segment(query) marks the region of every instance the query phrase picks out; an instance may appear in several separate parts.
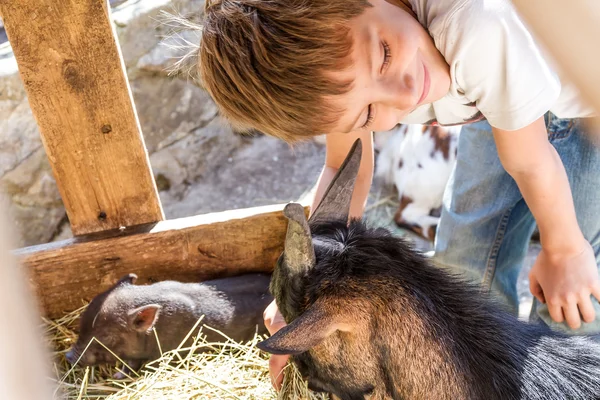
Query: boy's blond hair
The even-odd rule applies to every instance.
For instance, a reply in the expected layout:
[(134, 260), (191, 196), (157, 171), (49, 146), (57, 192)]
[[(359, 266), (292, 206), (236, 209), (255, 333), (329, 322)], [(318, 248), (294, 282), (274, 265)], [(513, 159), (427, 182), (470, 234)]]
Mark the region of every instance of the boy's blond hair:
[(365, 0), (206, 0), (204, 21), (199, 53), (199, 71), (202, 83), (217, 104), (221, 112), (237, 129), (244, 130), (254, 129), (290, 142), (309, 136), (324, 133), (334, 124), (341, 111), (325, 104), (325, 97), (342, 94), (350, 89), (352, 83), (331, 79), (331, 73), (348, 67), (352, 62), (349, 56), (352, 46), (352, 40), (349, 34), (349, 20), (359, 15), (370, 4)]

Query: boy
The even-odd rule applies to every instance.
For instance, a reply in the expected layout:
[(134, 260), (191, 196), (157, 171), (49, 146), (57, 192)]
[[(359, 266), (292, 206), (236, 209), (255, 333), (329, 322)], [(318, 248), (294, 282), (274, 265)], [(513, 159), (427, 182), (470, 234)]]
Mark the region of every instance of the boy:
[[(206, 19), (200, 51), (200, 70), (203, 82), (225, 116), (238, 128), (259, 130), (288, 141), (327, 132), (327, 156), (314, 202), (319, 199), (356, 137), (363, 139), (364, 153), (350, 213), (356, 218), (362, 214), (373, 175), (372, 131), (391, 129), (396, 123), (464, 124), (459, 141), (457, 164), (447, 188), (435, 245), (435, 262), (460, 272), (493, 290), (516, 314), (518, 305), (516, 282), (534, 226), (539, 225), (542, 249), (530, 273), (530, 288), (536, 299), (530, 319), (542, 321), (555, 329), (581, 334), (600, 333), (600, 318), (595, 310), (600, 294), (598, 271), (600, 243), (600, 151), (587, 141), (581, 118), (594, 115), (579, 99), (576, 90), (557, 74), (513, 9), (509, 0), (294, 0), (207, 0)], [(285, 325), (273, 304), (265, 311), (265, 324), (273, 332)], [(280, 356), (271, 358), (271, 375), (278, 377), (286, 359)]]

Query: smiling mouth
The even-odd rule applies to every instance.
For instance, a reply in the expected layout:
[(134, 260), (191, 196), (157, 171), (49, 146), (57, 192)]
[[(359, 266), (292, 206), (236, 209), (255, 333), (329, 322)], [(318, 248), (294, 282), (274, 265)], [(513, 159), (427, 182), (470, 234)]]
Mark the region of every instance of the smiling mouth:
[(424, 75), (423, 82), (423, 90), (420, 98), (418, 101), (417, 105), (420, 105), (427, 96), (429, 92), (430, 86), (430, 78), (428, 70), (424, 63), (423, 64), (423, 77)]

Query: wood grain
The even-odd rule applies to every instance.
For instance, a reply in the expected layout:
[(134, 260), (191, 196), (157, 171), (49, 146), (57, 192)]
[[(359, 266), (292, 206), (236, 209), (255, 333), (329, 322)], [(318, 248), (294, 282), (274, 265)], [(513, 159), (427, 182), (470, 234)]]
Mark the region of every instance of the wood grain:
[(116, 228), (160, 221), (164, 218), (120, 53), (108, 16), (106, 0), (0, 0), (0, 13), (3, 17), (5, 28), (14, 52), (32, 111), (40, 128), (43, 143), (61, 194), (74, 235), (80, 235)]
[[(190, 282), (240, 274), (246, 272), (272, 271), (274, 264), (283, 250), (287, 221), (282, 212), (283, 206), (278, 205), (222, 212), (166, 221), (125, 230), (85, 236), (65, 241), (19, 249), (15, 253), (28, 271), (41, 304), (43, 314), (53, 318), (80, 307), (83, 303), (110, 286), (125, 274), (132, 272), (138, 274), (140, 283), (169, 279)], [(308, 217), (308, 207), (305, 208)]]

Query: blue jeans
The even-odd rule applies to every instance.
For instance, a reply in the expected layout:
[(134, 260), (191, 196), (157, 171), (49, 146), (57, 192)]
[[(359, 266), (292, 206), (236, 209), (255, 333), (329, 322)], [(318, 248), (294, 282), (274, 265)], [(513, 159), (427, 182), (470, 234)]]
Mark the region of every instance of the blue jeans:
[[(436, 236), (434, 261), (481, 284), (495, 295), (514, 313), (518, 314), (517, 280), (527, 252), (530, 237), (535, 228), (535, 221), (514, 180), (503, 169), (498, 156), (490, 126), (485, 120), (462, 128), (459, 141), (457, 162), (444, 195), (442, 213)], [(585, 237), (594, 248), (597, 261), (600, 259), (600, 149), (588, 140), (581, 120), (560, 119), (549, 113), (545, 116), (549, 139), (561, 158), (567, 173), (572, 192), (579, 225)], [(573, 331), (564, 323), (556, 323), (551, 319), (546, 305), (534, 300), (530, 320), (544, 323), (556, 330), (576, 334), (600, 334), (600, 304), (592, 297), (596, 312), (596, 320), (591, 323), (584, 323), (580, 329)]]

